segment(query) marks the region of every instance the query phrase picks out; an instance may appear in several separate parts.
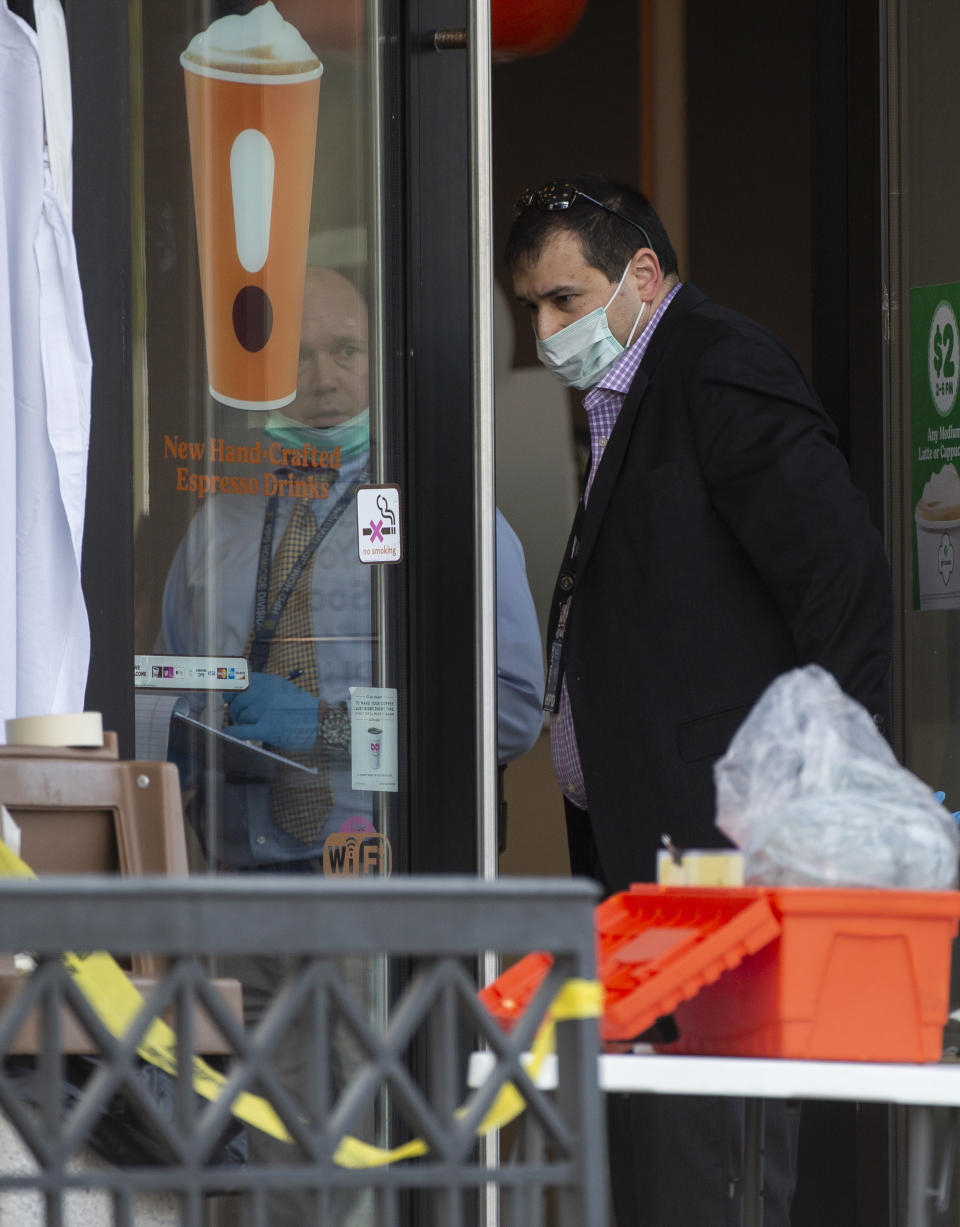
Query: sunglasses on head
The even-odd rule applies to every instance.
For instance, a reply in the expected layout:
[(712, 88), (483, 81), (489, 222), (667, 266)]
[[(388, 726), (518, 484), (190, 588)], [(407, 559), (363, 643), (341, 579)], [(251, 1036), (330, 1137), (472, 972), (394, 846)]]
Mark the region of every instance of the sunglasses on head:
[(638, 223), (627, 217), (622, 213), (567, 182), (553, 181), (538, 189), (525, 189), (518, 198), (515, 205), (515, 216), (532, 207), (547, 211), (560, 211), (568, 209), (578, 198), (587, 201), (622, 220), (642, 233), (648, 247), (653, 246), (646, 230)]

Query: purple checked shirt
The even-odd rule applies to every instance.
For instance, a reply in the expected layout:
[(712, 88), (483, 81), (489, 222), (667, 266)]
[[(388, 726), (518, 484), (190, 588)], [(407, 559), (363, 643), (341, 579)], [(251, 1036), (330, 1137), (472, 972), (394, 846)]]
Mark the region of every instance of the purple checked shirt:
[[(591, 462), (582, 500), (586, 505), (597, 469), (628, 392), (660, 319), (681, 287), (679, 282), (665, 298), (631, 347), (623, 353), (585, 398), (584, 406), (588, 419), (591, 447)], [(558, 711), (550, 719), (551, 755), (555, 776), (564, 795), (579, 808), (588, 810), (588, 802), (575, 733), (568, 690), (563, 679)], [(560, 613), (560, 628), (564, 627), (570, 604), (568, 599)]]

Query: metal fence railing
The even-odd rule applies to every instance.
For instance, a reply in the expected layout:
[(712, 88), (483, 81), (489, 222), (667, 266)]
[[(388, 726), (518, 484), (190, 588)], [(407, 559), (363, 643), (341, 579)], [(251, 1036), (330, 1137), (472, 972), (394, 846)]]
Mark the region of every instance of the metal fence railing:
[[(467, 1227), (483, 1222), (498, 1189), (503, 1227), (528, 1227), (546, 1213), (557, 1227), (606, 1227), (605, 1127), (597, 1078), (597, 1020), (591, 1017), (557, 1023), (558, 1091), (551, 1095), (535, 1088), (521, 1061), (558, 988), (569, 980), (594, 978), (594, 893), (589, 884), (548, 879), (414, 878), (349, 882), (295, 875), (187, 879), (44, 878), (0, 883), (0, 950), (19, 955), (20, 971), (0, 976), (0, 1227), (159, 1224), (287, 1227), (287, 1223), (359, 1227)], [(520, 955), (534, 949), (553, 954), (548, 980), (512, 1034), (504, 1033), (475, 998), (480, 954)], [(509, 1083), (521, 1093), (537, 1142), (488, 1166), (477, 1132)], [(90, 951), (162, 956), (161, 971), (132, 1002)], [(483, 1085), (467, 1089), (468, 1055), (480, 1045), (496, 1055)], [(235, 978), (243, 985), (243, 1017), (221, 986)], [(398, 1162), (366, 1147), (393, 1149), (412, 1142)], [(19, 1146), (28, 1162), (8, 1162), (9, 1145)], [(82, 1161), (92, 1148), (109, 1162)], [(33, 1198), (32, 1219), (18, 1206)]]

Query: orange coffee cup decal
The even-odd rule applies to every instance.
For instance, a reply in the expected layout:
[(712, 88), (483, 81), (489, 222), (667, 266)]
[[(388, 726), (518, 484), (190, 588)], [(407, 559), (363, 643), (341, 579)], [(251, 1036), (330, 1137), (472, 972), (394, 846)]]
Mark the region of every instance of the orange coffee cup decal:
[(212, 395), (226, 405), (253, 410), (280, 408), (295, 398), (322, 65), (293, 26), (283, 20), (270, 0), (246, 15), (221, 18), (193, 40), (180, 58), (184, 68), (209, 385)]

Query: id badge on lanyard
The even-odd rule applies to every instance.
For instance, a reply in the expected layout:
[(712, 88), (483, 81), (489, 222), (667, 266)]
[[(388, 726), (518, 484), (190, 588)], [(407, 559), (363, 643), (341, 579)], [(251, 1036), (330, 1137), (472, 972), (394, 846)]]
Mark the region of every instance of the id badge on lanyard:
[(543, 702), (543, 709), (550, 713), (555, 713), (559, 708), (563, 677), (562, 664), (563, 632), (569, 601), (563, 606), (555, 635), (551, 644), (549, 656), (546, 684)]

